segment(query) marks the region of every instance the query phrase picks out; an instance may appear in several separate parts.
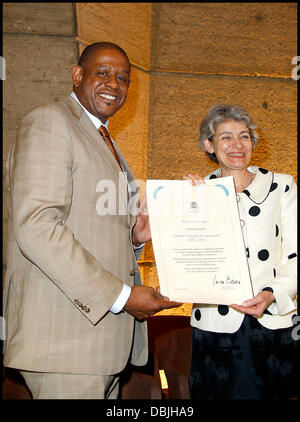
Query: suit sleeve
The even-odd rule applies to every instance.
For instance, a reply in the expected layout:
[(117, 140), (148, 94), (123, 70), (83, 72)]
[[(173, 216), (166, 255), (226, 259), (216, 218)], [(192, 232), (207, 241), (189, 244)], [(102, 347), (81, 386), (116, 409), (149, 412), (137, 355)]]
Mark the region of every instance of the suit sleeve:
[(272, 282), (270, 282), (261, 288), (271, 287), (276, 301), (270, 305), (268, 309), (272, 314), (276, 314), (283, 315), (296, 309), (294, 301), (297, 293), (297, 186), (292, 176), (288, 176), (287, 183), (284, 187), (284, 191), (281, 198), (281, 231), (282, 243), (280, 267), (276, 271), (276, 276)]
[(37, 108), (30, 112), (23, 121), (16, 143), (9, 157), (9, 173), (12, 196), (13, 230), (19, 247), (23, 255), (43, 272), (93, 324), (97, 323), (108, 311), (122, 290), (123, 283), (103, 268), (91, 254), (82, 246), (66, 223), (72, 204), (72, 193), (73, 149), (71, 136), (66, 122), (55, 107), (47, 106)]

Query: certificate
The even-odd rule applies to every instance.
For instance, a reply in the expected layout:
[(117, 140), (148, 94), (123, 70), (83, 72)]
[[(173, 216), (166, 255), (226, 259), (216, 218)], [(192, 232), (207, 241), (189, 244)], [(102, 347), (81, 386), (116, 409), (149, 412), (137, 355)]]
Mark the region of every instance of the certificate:
[(234, 185), (232, 176), (207, 180), (202, 184), (194, 187), (186, 180), (147, 180), (146, 190), (152, 240), (161, 293), (171, 300), (188, 303), (225, 304), (240, 304), (247, 299), (254, 298), (238, 210)]

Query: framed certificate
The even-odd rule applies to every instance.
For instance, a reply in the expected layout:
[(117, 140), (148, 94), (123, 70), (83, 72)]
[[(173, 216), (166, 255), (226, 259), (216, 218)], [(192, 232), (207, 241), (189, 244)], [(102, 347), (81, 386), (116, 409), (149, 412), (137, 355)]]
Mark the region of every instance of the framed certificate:
[(161, 292), (171, 300), (188, 303), (227, 304), (240, 304), (245, 300), (253, 297), (252, 287), (236, 199), (233, 176), (206, 180), (204, 184), (193, 186), (186, 180), (147, 180), (146, 191), (153, 247)]

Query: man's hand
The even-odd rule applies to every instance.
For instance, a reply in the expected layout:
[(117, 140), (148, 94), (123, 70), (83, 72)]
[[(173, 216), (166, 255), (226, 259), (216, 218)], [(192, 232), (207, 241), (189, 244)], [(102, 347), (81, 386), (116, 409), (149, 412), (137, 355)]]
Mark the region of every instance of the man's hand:
[(147, 318), (164, 309), (182, 306), (182, 303), (171, 301), (165, 296), (161, 295), (158, 287), (156, 290), (151, 287), (138, 285), (132, 287), (130, 295), (123, 309), (136, 318), (140, 320)]
[(241, 305), (232, 304), (231, 307), (241, 312), (252, 315), (255, 317), (259, 317), (263, 315), (264, 310), (268, 308), (268, 307), (275, 299), (274, 294), (268, 291), (261, 291), (257, 296), (252, 299), (247, 300)]
[(133, 229), (132, 234), (133, 244), (139, 243), (144, 243), (151, 240), (151, 235), (149, 219), (146, 196), (144, 197), (140, 203), (139, 212), (137, 217), (137, 221)]

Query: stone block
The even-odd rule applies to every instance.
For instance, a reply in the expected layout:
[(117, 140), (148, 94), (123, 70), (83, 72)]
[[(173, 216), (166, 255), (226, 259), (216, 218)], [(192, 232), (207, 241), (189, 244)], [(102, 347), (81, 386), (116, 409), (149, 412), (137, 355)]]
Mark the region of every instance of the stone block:
[(291, 77), (292, 68), (291, 63), (292, 58), (297, 55), (297, 3), (184, 3), (153, 3), (152, 12), (151, 69), (157, 71), (179, 72), (205, 74), (262, 75)]
[(148, 262), (150, 263), (155, 262), (154, 253), (152, 245), (152, 242), (150, 241), (145, 244), (144, 251), (142, 257), (141, 256), (143, 262)]
[(108, 41), (113, 42), (121, 46), (127, 52), (130, 62), (144, 69), (149, 69), (150, 65), (151, 20), (151, 3), (139, 3), (135, 4), (129, 3), (77, 3), (76, 8), (78, 31), (78, 39), (88, 44), (99, 41)]
[(30, 3), (24, 2), (22, 3), (3, 3), (3, 33), (17, 33), (57, 35), (65, 35), (70, 36), (74, 35), (74, 20), (72, 3), (56, 3)]

